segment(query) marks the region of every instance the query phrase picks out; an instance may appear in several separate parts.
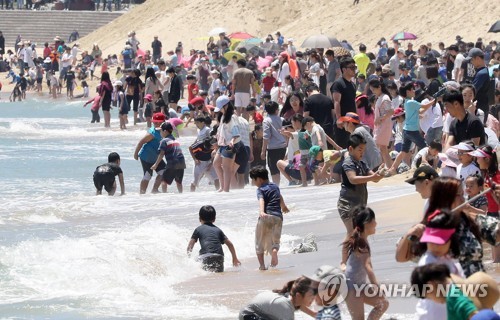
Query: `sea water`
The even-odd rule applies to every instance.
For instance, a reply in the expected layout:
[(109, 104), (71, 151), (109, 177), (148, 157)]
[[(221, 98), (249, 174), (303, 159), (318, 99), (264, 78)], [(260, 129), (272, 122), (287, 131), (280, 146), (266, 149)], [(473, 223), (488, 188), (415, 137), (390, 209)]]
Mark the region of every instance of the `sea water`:
[[(22, 319), (136, 318), (191, 319), (235, 319), (237, 312), (215, 302), (197, 301), (194, 296), (176, 291), (176, 284), (204, 275), (195, 259), (186, 256), (186, 248), (192, 232), (198, 225), (198, 210), (202, 205), (211, 204), (217, 209), (217, 224), (234, 243), (240, 259), (254, 258), (254, 230), (258, 209), (254, 187), (247, 186), (244, 190), (235, 190), (228, 194), (219, 194), (204, 180), (196, 193), (189, 192), (192, 175), (193, 162), (186, 148), (194, 139), (195, 131), (186, 129), (180, 139), (187, 161), (184, 183), (185, 192), (179, 195), (174, 185), (169, 187), (168, 194), (138, 194), (142, 171), (140, 163), (132, 158), (138, 141), (147, 133), (144, 124), (130, 130), (120, 131), (116, 110), (112, 110), (112, 130), (103, 129), (103, 123), (90, 124), (90, 108), (83, 108), (83, 102), (31, 100), (27, 102), (0, 103), (0, 317)], [(293, 212), (293, 219), (285, 219), (285, 225), (321, 219), (334, 210), (339, 186), (316, 188), (313, 199), (300, 188), (288, 188), (282, 183), (283, 191)], [(120, 153), (126, 188), (126, 196), (96, 196), (91, 176), (97, 166), (107, 162), (107, 155), (112, 151)], [(370, 189), (371, 202), (413, 192), (410, 185)], [(299, 236), (284, 233), (280, 252), (287, 254)]]

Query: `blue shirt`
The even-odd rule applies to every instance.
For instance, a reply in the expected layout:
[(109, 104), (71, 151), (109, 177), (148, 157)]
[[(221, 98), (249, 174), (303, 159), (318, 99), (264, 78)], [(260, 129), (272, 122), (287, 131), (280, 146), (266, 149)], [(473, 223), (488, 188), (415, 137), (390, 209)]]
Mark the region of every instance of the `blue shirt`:
[(267, 182), (260, 186), (257, 190), (257, 197), (260, 201), (260, 199), (264, 199), (265, 205), (265, 213), (276, 216), (282, 218), (282, 213), (280, 204), (281, 200), (281, 196), (279, 188), (276, 184)]
[(166, 169), (185, 169), (186, 167), (185, 160), (179, 143), (172, 134), (161, 140), (158, 150), (160, 151), (164, 151), (166, 164)]
[(160, 132), (160, 130), (156, 130), (154, 126), (153, 126), (148, 130), (148, 134), (150, 134), (153, 138), (152, 140), (144, 144), (141, 148), (139, 152), (139, 157), (144, 161), (150, 163), (155, 163), (157, 159), (159, 146), (162, 139)]
[(405, 112), (406, 116), (405, 124), (403, 128), (404, 130), (409, 131), (419, 131), (419, 110), (421, 106), (421, 105), (418, 101), (406, 99), (404, 105)]
[(489, 72), (487, 67), (478, 68), (475, 76), (473, 80), (473, 84), (475, 88), (476, 92), (477, 108), (484, 110), (488, 110), (488, 94), (490, 82)]

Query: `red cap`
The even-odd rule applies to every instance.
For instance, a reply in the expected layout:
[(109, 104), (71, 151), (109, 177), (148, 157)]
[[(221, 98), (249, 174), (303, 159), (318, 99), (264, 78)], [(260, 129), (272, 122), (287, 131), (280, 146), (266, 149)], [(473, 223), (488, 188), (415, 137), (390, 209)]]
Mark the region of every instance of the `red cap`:
[(159, 112), (158, 113), (154, 113), (153, 116), (152, 122), (155, 123), (160, 123), (165, 122), (165, 115), (163, 113)]
[(201, 97), (197, 96), (199, 97), (196, 97), (190, 100), (189, 102), (191, 105), (204, 104), (205, 102), (205, 100)]
[(360, 119), (358, 114), (352, 112), (348, 112), (345, 116), (341, 117), (336, 121), (340, 123), (345, 122), (351, 122), (357, 124), (361, 123)]
[(144, 97), (144, 99), (149, 100), (147, 101), (152, 101), (153, 98), (151, 94), (146, 94)]

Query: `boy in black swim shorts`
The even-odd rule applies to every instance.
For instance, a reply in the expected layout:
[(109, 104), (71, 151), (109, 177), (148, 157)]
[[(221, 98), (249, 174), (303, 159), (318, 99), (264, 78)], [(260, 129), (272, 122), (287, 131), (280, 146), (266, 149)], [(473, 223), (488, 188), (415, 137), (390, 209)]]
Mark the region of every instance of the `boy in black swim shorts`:
[(93, 177), (94, 185), (96, 188), (96, 195), (101, 195), (103, 187), (107, 191), (109, 196), (113, 196), (116, 190), (116, 184), (115, 177), (118, 176), (121, 190), (121, 195), (124, 195), (125, 193), (124, 181), (122, 169), (120, 167), (120, 156), (115, 152), (113, 152), (108, 155), (108, 163), (98, 166), (95, 171)]

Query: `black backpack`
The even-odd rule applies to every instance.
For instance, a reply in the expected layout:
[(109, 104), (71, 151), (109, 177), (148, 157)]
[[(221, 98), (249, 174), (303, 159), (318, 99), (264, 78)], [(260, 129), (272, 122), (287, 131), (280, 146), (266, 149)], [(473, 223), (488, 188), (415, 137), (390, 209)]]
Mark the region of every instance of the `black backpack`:
[(196, 159), (200, 161), (207, 161), (211, 160), (212, 148), (212, 137), (208, 137), (202, 140), (198, 140), (191, 145), (190, 147), (193, 154)]

